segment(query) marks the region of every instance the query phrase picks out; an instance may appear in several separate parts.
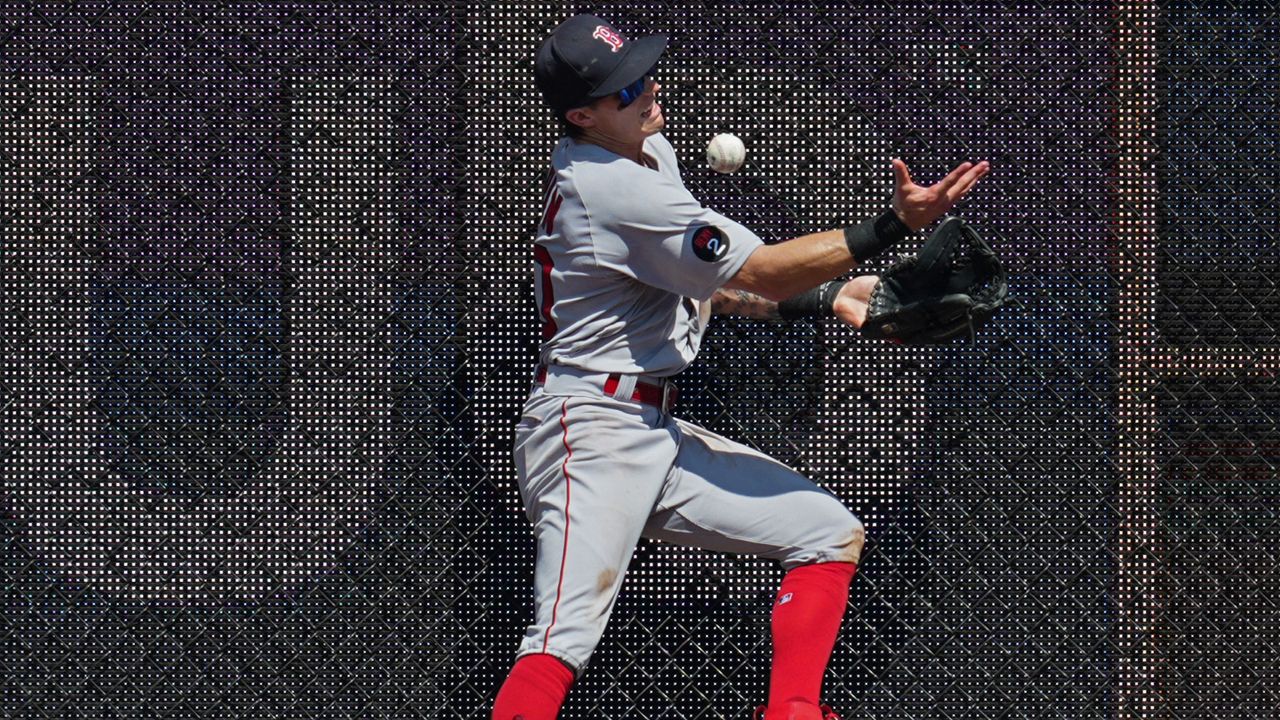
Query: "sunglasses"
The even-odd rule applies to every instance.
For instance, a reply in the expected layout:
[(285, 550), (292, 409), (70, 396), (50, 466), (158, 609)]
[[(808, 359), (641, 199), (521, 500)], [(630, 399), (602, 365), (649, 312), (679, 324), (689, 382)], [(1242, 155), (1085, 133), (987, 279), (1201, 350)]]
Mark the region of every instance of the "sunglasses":
[(619, 109), (624, 109), (642, 96), (648, 87), (648, 83), (654, 76), (656, 69), (656, 65), (639, 79), (619, 91), (620, 102)]

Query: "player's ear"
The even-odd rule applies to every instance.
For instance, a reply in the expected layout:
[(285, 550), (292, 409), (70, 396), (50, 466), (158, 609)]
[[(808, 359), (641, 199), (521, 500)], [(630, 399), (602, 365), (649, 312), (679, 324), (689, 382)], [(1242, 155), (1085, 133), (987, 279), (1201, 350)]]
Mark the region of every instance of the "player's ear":
[(593, 106), (584, 106), (566, 111), (565, 117), (568, 122), (583, 128), (590, 128), (595, 127), (596, 123)]

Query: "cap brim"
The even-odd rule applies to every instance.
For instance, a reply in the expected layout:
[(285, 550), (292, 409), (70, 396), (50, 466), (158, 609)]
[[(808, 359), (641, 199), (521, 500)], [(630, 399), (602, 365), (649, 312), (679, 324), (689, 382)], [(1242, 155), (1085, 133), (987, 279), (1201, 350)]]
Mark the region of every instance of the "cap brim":
[(588, 96), (594, 99), (608, 96), (618, 92), (642, 77), (656, 64), (665, 51), (668, 43), (667, 36), (658, 34), (644, 37), (634, 41), (627, 55), (619, 66)]

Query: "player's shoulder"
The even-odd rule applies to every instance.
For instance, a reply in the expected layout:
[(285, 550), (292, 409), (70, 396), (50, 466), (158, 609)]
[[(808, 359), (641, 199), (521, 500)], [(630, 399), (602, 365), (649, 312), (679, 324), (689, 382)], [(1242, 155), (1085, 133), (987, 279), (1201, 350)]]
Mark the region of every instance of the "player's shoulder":
[[(557, 145), (552, 156), (552, 164), (557, 170), (566, 171), (573, 176), (589, 177), (594, 180), (600, 177), (625, 178), (634, 181), (664, 181), (663, 173), (655, 173), (650, 168), (620, 156), (612, 151), (591, 143), (579, 142), (564, 136)], [(676, 161), (674, 150), (668, 140), (659, 133), (648, 137), (644, 142), (644, 153), (663, 165), (674, 165)]]
[[(595, 146), (580, 144), (581, 152), (580, 159), (586, 162), (572, 162), (571, 181), (575, 190), (593, 216), (617, 215), (638, 205), (659, 206), (669, 202), (684, 201), (688, 192), (681, 184), (674, 182), (664, 174)], [(661, 162), (671, 162), (670, 158), (656, 157)]]

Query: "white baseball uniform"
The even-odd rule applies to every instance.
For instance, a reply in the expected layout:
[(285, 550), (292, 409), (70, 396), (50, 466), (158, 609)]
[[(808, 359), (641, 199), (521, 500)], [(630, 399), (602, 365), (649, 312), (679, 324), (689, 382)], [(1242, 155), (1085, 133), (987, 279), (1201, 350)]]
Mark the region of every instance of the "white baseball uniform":
[(637, 541), (643, 536), (723, 552), (756, 554), (779, 560), (786, 569), (814, 562), (858, 562), (864, 526), (839, 500), (787, 466), (755, 450), (670, 415), (665, 406), (672, 394), (669, 379), (693, 362), (705, 331), (713, 293), (733, 277), (762, 241), (749, 229), (699, 204), (683, 185), (672, 146), (660, 133), (645, 140), (646, 166), (597, 146), (562, 137), (553, 153), (544, 200), (544, 215), (535, 244), (535, 291), (543, 325), (539, 369), (515, 432), (514, 454), (521, 496), (536, 537), (535, 614), (517, 654), (550, 653), (582, 673), (603, 632)]

